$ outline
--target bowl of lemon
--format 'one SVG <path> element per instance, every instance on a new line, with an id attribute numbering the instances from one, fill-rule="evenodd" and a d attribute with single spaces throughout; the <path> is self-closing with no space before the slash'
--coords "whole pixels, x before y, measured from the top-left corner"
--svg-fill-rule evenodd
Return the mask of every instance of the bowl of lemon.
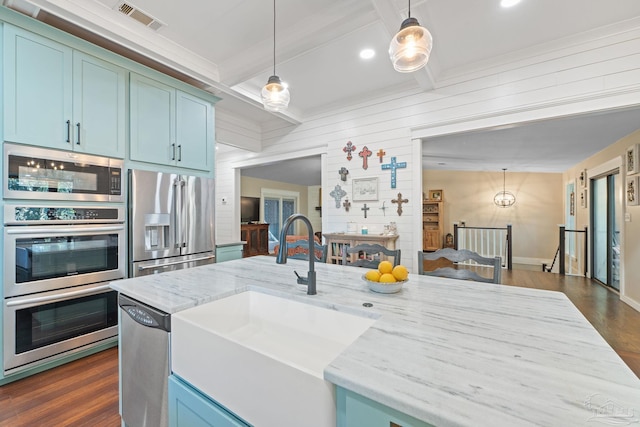
<path id="1" fill-rule="evenodd" d="M 380 293 L 396 293 L 400 291 L 404 283 L 408 282 L 408 271 L 406 267 L 402 265 L 398 265 L 394 267 L 392 263 L 388 261 L 383 261 L 378 265 L 378 269 L 368 271 L 363 275 L 363 279 L 368 285 L 370 290 Z"/>

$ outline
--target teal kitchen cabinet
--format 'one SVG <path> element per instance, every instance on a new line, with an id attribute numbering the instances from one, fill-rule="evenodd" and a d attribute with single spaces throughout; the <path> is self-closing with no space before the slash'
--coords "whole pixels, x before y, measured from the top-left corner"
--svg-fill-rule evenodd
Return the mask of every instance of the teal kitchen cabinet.
<path id="1" fill-rule="evenodd" d="M 243 257 L 244 243 L 229 243 L 231 244 L 217 245 L 216 248 L 216 263 L 240 259 Z"/>
<path id="2" fill-rule="evenodd" d="M 337 427 L 365 426 L 370 427 L 431 427 L 431 425 L 405 414 L 350 391 L 336 386 L 337 416 Z"/>
<path id="3" fill-rule="evenodd" d="M 213 105 L 209 102 L 142 75 L 131 73 L 130 80 L 130 158 L 134 160 L 164 165 L 208 171 L 212 171 L 214 155 L 213 148 L 214 134 Z"/>
<path id="4" fill-rule="evenodd" d="M 244 422 L 190 385 L 174 375 L 169 376 L 168 404 L 169 424 L 170 427 L 188 426 L 191 427 L 251 427 Z"/>
<path id="5" fill-rule="evenodd" d="M 125 154 L 126 110 L 126 70 L 117 66 L 41 36 L 5 23 L 3 27 L 3 37 L 4 137 L 6 141 L 122 158 Z"/>

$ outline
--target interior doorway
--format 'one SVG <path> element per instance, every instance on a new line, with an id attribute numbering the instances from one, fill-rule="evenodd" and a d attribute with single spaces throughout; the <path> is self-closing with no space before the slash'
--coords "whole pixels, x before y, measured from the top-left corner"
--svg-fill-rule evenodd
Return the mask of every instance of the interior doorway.
<path id="1" fill-rule="evenodd" d="M 593 271 L 592 278 L 605 285 L 619 291 L 620 287 L 620 216 L 618 211 L 622 205 L 620 186 L 620 179 L 619 168 L 601 175 L 592 178 L 590 183 L 592 198 L 591 208 L 592 252 L 592 261 Z"/>

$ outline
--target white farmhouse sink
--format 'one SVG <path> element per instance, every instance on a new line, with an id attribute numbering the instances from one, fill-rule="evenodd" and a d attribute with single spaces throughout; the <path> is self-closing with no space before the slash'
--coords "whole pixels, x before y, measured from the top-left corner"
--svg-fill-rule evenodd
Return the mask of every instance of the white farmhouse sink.
<path id="1" fill-rule="evenodd" d="M 374 319 L 341 312 L 255 291 L 248 291 L 180 312 L 172 316 L 171 351 L 173 372 L 180 376 L 246 421 L 257 426 L 335 426 L 335 387 L 323 379 L 323 369 L 336 357 L 374 323 Z"/>

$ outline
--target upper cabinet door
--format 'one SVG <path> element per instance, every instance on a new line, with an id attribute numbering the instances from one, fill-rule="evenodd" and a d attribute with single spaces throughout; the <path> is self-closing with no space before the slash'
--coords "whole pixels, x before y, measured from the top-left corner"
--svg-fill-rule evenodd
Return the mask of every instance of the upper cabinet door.
<path id="1" fill-rule="evenodd" d="M 183 92 L 177 90 L 177 98 L 176 141 L 178 149 L 177 159 L 179 166 L 194 169 L 211 170 L 213 166 L 213 146 L 214 131 L 213 108 L 211 103 Z"/>
<path id="2" fill-rule="evenodd" d="M 4 140 L 19 143 L 71 150 L 72 126 L 72 49 L 51 40 L 6 24 L 4 26 L 3 53 L 4 65 L 3 76 L 4 98 Z"/>
<path id="3" fill-rule="evenodd" d="M 74 70 L 73 81 L 73 138 L 72 142 L 73 150 L 89 153 L 121 158 L 125 156 L 126 126 L 126 81 L 127 71 L 117 66 L 77 51 L 73 55 Z"/>
<path id="4" fill-rule="evenodd" d="M 168 165 L 175 164 L 178 152 L 175 142 L 175 104 L 176 89 L 151 79 L 132 73 L 130 77 L 130 158 L 134 160 Z"/>

